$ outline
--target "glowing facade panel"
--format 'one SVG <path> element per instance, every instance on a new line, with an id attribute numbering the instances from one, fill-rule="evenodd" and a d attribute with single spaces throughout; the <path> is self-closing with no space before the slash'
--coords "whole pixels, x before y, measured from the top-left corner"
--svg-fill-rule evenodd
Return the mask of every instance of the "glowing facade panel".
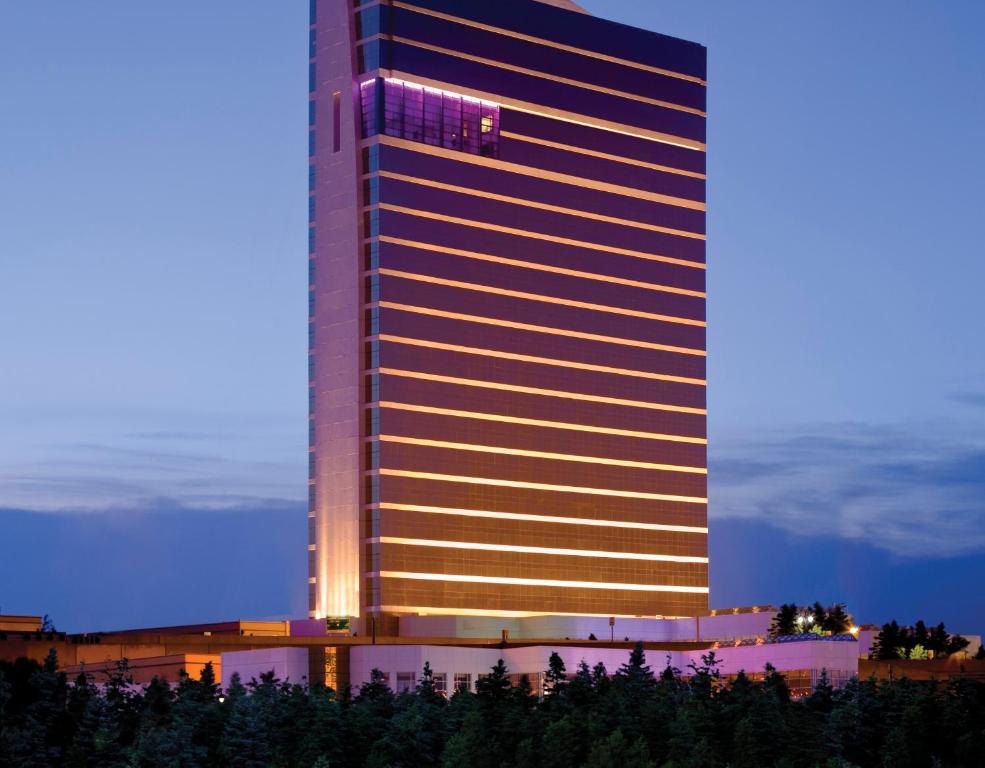
<path id="1" fill-rule="evenodd" d="M 687 616 L 708 611 L 705 282 L 705 50 L 699 45 L 619 25 L 534 0 L 422 0 L 366 3 L 312 0 L 310 147 L 310 611 L 318 617 L 416 612 L 504 616 L 529 614 Z"/>

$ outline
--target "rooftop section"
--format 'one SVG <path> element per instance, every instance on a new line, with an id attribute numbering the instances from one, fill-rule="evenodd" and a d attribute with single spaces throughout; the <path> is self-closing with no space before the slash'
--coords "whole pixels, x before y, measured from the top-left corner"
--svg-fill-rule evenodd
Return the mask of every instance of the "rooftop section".
<path id="1" fill-rule="evenodd" d="M 540 2 L 544 3 L 568 10 L 587 14 L 588 12 L 570 0 L 537 0 Z"/>
<path id="2" fill-rule="evenodd" d="M 41 631 L 43 622 L 43 617 L 37 616 L 0 615 L 0 632 L 37 632 Z"/>

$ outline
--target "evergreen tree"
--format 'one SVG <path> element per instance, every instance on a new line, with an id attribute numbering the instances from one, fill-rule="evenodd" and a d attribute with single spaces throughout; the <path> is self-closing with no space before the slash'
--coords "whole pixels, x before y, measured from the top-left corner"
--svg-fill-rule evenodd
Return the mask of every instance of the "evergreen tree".
<path id="1" fill-rule="evenodd" d="M 870 658 L 880 660 L 891 660 L 900 658 L 900 652 L 905 648 L 905 630 L 899 626 L 895 620 L 883 625 L 874 639 L 870 653 Z"/>
<path id="2" fill-rule="evenodd" d="M 773 619 L 770 629 L 770 636 L 775 639 L 776 637 L 792 635 L 797 633 L 797 619 L 799 615 L 799 609 L 797 604 L 783 604 Z"/>
<path id="3" fill-rule="evenodd" d="M 879 766 L 881 761 L 880 749 L 883 714 L 879 687 L 875 680 L 860 681 L 854 677 L 845 687 L 834 694 L 834 706 L 825 729 L 825 735 L 832 758 L 854 766 Z"/>
<path id="4" fill-rule="evenodd" d="M 316 684 L 309 687 L 307 696 L 308 704 L 306 715 L 301 725 L 301 737 L 297 746 L 298 764 L 304 766 L 316 766 L 321 760 L 326 767 L 330 766 L 335 767 L 343 765 L 343 757 L 341 737 L 342 728 L 340 707 L 332 690 L 323 685 Z"/>
<path id="5" fill-rule="evenodd" d="M 245 690 L 235 674 L 225 704 L 228 709 L 221 748 L 223 757 L 227 764 L 243 768 L 269 768 L 273 759 L 271 725 L 270 688 L 274 682 L 271 676 L 262 675 L 260 684 L 253 680 Z"/>
<path id="6" fill-rule="evenodd" d="M 845 604 L 837 603 L 827 608 L 822 628 L 825 631 L 833 635 L 843 635 L 848 633 L 853 625 L 853 619 L 851 615 L 847 613 Z"/>
<path id="7" fill-rule="evenodd" d="M 481 729 L 484 733 L 489 753 L 490 765 L 498 765 L 503 761 L 516 734 L 508 732 L 506 725 L 508 712 L 510 707 L 510 685 L 507 669 L 501 658 L 487 675 L 482 676 L 476 683 L 476 696 L 478 707 L 478 712 L 481 716 Z"/>
<path id="8" fill-rule="evenodd" d="M 645 742 L 640 739 L 631 744 L 627 743 L 621 730 L 617 729 L 610 736 L 595 743 L 585 764 L 587 768 L 654 768 L 654 764 L 650 759 Z"/>
<path id="9" fill-rule="evenodd" d="M 127 757 L 121 738 L 122 730 L 119 710 L 102 695 L 94 695 L 88 701 L 73 742 L 67 763 L 70 768 L 122 768 L 127 765 Z"/>
<path id="10" fill-rule="evenodd" d="M 825 626 L 828 622 L 828 616 L 827 609 L 817 600 L 808 610 L 805 615 L 805 621 L 803 629 L 804 633 L 821 634 L 825 631 Z"/>
<path id="11" fill-rule="evenodd" d="M 125 658 L 116 663 L 114 670 L 109 672 L 102 693 L 106 708 L 105 715 L 109 720 L 106 727 L 116 734 L 117 744 L 124 753 L 134 744 L 140 724 L 142 705 L 140 694 L 136 690 L 132 676 L 129 671 L 129 661 Z"/>
<path id="12" fill-rule="evenodd" d="M 553 700 L 559 698 L 564 691 L 567 681 L 567 677 L 566 668 L 563 660 L 557 652 L 552 652 L 549 660 L 548 669 L 545 674 L 544 683 L 545 690 L 548 700 Z"/>
<path id="13" fill-rule="evenodd" d="M 985 661 L 985 643 L 980 643 L 979 648 L 974 657 L 975 660 L 981 661 Z"/>
<path id="14" fill-rule="evenodd" d="M 606 668 L 603 662 L 599 661 L 592 669 L 592 684 L 597 696 L 602 697 L 608 690 L 611 682 Z"/>
<path id="15" fill-rule="evenodd" d="M 587 756 L 587 744 L 585 723 L 573 713 L 547 725 L 542 741 L 541 760 L 543 768 L 567 768 L 571 766 L 582 765 Z"/>
<path id="16" fill-rule="evenodd" d="M 11 707 L 13 713 L 20 709 L 20 715 L 14 719 L 10 731 L 5 733 L 6 748 L 12 765 L 27 768 L 40 768 L 59 763 L 70 746 L 72 732 L 66 712 L 67 698 L 67 682 L 64 674 L 59 672 L 56 652 L 52 649 L 40 667 L 34 665 L 25 687 L 21 689 L 21 707 Z"/>
<path id="17" fill-rule="evenodd" d="M 645 651 L 642 642 L 637 642 L 630 654 L 628 662 L 620 667 L 616 674 L 618 680 L 625 681 L 630 690 L 638 690 L 646 687 L 654 683 L 654 678 L 651 668 L 646 663 Z"/>
<path id="18" fill-rule="evenodd" d="M 170 752 L 176 741 L 172 732 L 172 711 L 174 697 L 169 684 L 156 677 L 145 687 L 142 699 L 143 707 L 135 741 L 129 753 L 129 763 L 136 768 L 154 768 L 172 765 Z"/>

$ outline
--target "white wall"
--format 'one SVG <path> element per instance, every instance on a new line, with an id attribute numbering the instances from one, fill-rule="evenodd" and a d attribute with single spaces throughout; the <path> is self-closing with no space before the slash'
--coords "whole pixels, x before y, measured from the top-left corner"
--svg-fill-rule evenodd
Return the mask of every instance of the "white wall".
<path id="1" fill-rule="evenodd" d="M 557 647 L 546 645 L 502 649 L 462 648 L 443 646 L 396 646 L 376 645 L 352 647 L 351 668 L 352 685 L 356 688 L 369 680 L 371 671 L 375 668 L 390 675 L 390 685 L 395 689 L 397 673 L 413 672 L 417 681 L 425 661 L 429 662 L 433 671 L 446 673 L 450 692 L 454 673 L 470 673 L 474 684 L 478 676 L 485 674 L 502 658 L 510 673 L 533 675 L 546 671 L 551 653 L 555 651 L 561 656 L 569 674 L 573 674 L 583 659 L 591 668 L 601 661 L 611 675 L 628 660 L 629 650 L 594 647 Z M 714 651 L 720 662 L 719 671 L 726 675 L 740 672 L 761 672 L 768 662 L 781 672 L 792 670 L 826 670 L 850 676 L 858 673 L 858 643 L 824 641 L 819 640 L 787 643 L 718 648 Z M 671 665 L 687 673 L 690 664 L 700 665 L 702 655 L 709 651 L 680 652 L 649 651 L 646 660 L 656 675 L 663 670 L 669 660 Z"/>
<path id="2" fill-rule="evenodd" d="M 307 682 L 308 670 L 308 650 L 304 648 L 271 648 L 263 649 L 222 653 L 222 688 L 228 689 L 233 673 L 238 672 L 244 685 L 252 679 L 259 679 L 261 675 L 273 671 L 277 679 L 301 684 Z"/>
<path id="3" fill-rule="evenodd" d="M 707 640 L 732 640 L 767 636 L 774 613 L 755 613 L 727 614 L 706 617 L 679 619 L 616 618 L 614 627 L 610 628 L 608 618 L 551 616 L 541 616 L 526 618 L 504 618 L 437 616 L 406 616 L 400 618 L 400 635 L 406 637 L 422 637 L 500 638 L 502 630 L 508 630 L 511 640 L 552 638 L 557 639 L 588 640 L 593 633 L 598 640 L 620 640 L 660 642 Z"/>

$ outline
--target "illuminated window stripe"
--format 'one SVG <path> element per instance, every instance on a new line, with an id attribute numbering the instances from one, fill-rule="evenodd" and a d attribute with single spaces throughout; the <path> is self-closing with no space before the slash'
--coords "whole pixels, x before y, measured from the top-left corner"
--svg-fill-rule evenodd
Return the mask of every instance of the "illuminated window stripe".
<path id="1" fill-rule="evenodd" d="M 673 134 L 656 131 L 639 126 L 619 123 L 594 116 L 575 113 L 535 103 L 514 99 L 503 94 L 492 93 L 450 82 L 423 77 L 413 73 L 390 69 L 390 78 L 454 93 L 483 101 L 495 103 L 515 110 L 574 124 L 607 131 L 632 137 L 666 144 L 704 153 L 707 146 L 702 142 Z"/>
<path id="2" fill-rule="evenodd" d="M 701 211 L 706 211 L 706 204 L 702 201 L 668 195 L 544 169 L 471 154 L 438 146 L 381 134 L 363 142 L 366 146 L 376 143 L 392 146 L 415 152 L 454 160 L 460 162 L 583 188 L 690 209 Z"/>
<path id="3" fill-rule="evenodd" d="M 706 468 L 596 457 L 579 455 L 537 451 L 497 446 L 489 446 L 413 437 L 390 435 L 380 435 L 369 439 L 384 442 L 478 453 L 484 453 L 550 460 L 613 466 L 690 474 L 707 475 Z"/>
<path id="4" fill-rule="evenodd" d="M 416 185 L 504 203 L 606 223 L 702 241 L 706 240 L 706 236 L 700 233 L 611 216 L 509 196 L 478 189 L 456 185 L 382 170 L 377 174 L 382 178 L 388 178 Z"/>
<path id="5" fill-rule="evenodd" d="M 675 502 L 691 504 L 707 504 L 707 498 L 666 494 L 586 487 L 538 483 L 505 479 L 487 478 L 382 468 L 368 473 L 370 475 L 391 476 L 480 485 L 517 488 L 567 493 L 571 493 Z"/>
<path id="6" fill-rule="evenodd" d="M 460 583 L 493 584 L 524 586 L 536 586 L 585 589 L 623 590 L 630 591 L 682 593 L 691 594 L 708 594 L 709 587 L 622 583 L 543 579 L 512 577 L 484 576 L 459 574 L 423 573 L 400 571 L 378 571 L 365 574 L 370 578 L 386 578 L 412 580 L 437 581 Z"/>
<path id="7" fill-rule="evenodd" d="M 458 24 L 471 27 L 536 44 L 649 72 L 706 86 L 706 81 L 699 77 L 649 65 L 541 38 L 463 18 L 420 7 L 398 0 L 394 0 L 393 6 Z"/>
<path id="8" fill-rule="evenodd" d="M 483 261 L 602 282 L 655 291 L 700 298 L 706 298 L 706 292 L 680 288 L 590 272 L 525 261 L 438 245 L 384 235 L 377 238 L 381 242 L 405 246 L 417 249 L 443 253 Z"/>
<path id="9" fill-rule="evenodd" d="M 705 535 L 709 534 L 706 527 L 592 519 L 586 518 L 504 512 L 394 503 L 386 502 L 369 506 L 377 509 L 489 519 L 567 525 L 574 525 L 660 532 L 670 532 Z"/>
<path id="10" fill-rule="evenodd" d="M 609 613 L 603 614 L 552 612 L 515 611 L 505 610 L 476 609 L 449 607 L 435 607 L 383 605 L 381 606 L 369 606 L 366 610 L 371 613 L 412 614 L 423 615 L 487 617 L 504 618 L 527 618 L 560 616 L 567 617 L 607 618 L 611 617 L 628 619 L 635 618 L 663 618 L 667 619 L 680 618 L 694 618 L 673 616 L 616 614 Z"/>
<path id="11" fill-rule="evenodd" d="M 626 399 L 523 386 L 419 372 L 407 371 L 398 369 L 380 368 L 379 373 L 458 385 L 537 395 L 631 407 L 698 415 L 706 415 L 705 409 Z M 381 336 L 380 340 L 430 347 L 430 343 L 403 339 L 399 337 L 386 337 Z"/>
<path id="12" fill-rule="evenodd" d="M 407 546 L 443 548 L 477 551 L 506 552 L 514 553 L 582 557 L 605 559 L 708 564 L 708 557 L 683 556 L 641 553 L 603 551 L 512 545 L 497 543 L 483 543 L 422 539 L 383 536 L 367 539 L 368 544 L 389 544 Z"/>
<path id="13" fill-rule="evenodd" d="M 706 357 L 706 352 L 701 350 L 614 337 L 603 335 L 516 322 L 492 318 L 386 301 L 376 303 L 380 308 L 384 308 L 411 313 L 494 326 L 504 328 L 614 344 L 623 346 L 682 354 L 691 356 Z"/>
<path id="14" fill-rule="evenodd" d="M 382 275 L 389 275 L 405 279 L 484 293 L 583 309 L 664 322 L 700 327 L 706 327 L 705 321 L 697 320 L 597 304 L 547 295 L 531 293 L 424 275 L 386 268 L 381 268 L 377 271 Z"/>
<path id="15" fill-rule="evenodd" d="M 598 151 L 536 137 L 528 136 L 507 131 L 500 131 L 501 138 L 508 138 L 584 155 L 667 173 L 689 177 L 702 180 L 706 180 L 706 174 L 648 162 L 628 157 Z"/>
<path id="16" fill-rule="evenodd" d="M 519 417 L 429 406 L 400 403 L 389 401 L 381 401 L 375 404 L 381 408 L 453 417 L 514 424 L 584 432 L 595 434 L 608 434 L 623 437 L 637 438 L 702 445 L 707 444 L 707 439 L 701 438 L 621 429 Z"/>
<path id="17" fill-rule="evenodd" d="M 478 229 L 491 231 L 598 251 L 704 270 L 707 266 L 700 262 L 681 259 L 611 246 L 566 238 L 484 222 L 457 217 L 385 203 L 379 203 L 379 210 L 385 210 L 431 220 L 445 222 Z"/>
<path id="18" fill-rule="evenodd" d="M 692 107 L 606 87 L 536 70 L 443 47 L 395 35 L 390 38 L 395 42 L 464 60 L 537 78 L 567 85 L 594 92 L 660 107 L 701 117 L 707 116 L 705 111 Z"/>

